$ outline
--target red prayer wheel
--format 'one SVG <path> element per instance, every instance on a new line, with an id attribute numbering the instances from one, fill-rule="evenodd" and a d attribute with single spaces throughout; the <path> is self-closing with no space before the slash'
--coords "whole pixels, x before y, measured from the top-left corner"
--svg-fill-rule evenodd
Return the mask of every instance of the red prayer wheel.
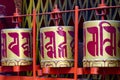
<path id="1" fill-rule="evenodd" d="M 112 20 L 97 20 L 93 21 L 88 21 L 84 22 L 84 41 L 83 45 L 84 47 L 84 51 L 83 66 L 86 67 L 120 67 L 120 21 Z"/>
<path id="2" fill-rule="evenodd" d="M 49 27 L 44 27 L 40 29 L 40 55 L 41 59 L 40 64 L 41 62 L 41 67 L 72 67 L 73 65 L 73 60 L 74 62 L 73 57 L 74 37 L 74 28 L 70 26 L 53 26 Z"/>
<path id="3" fill-rule="evenodd" d="M 15 28 L 13 29 L 2 29 L 1 32 L 1 57 L 2 55 L 1 64 L 3 66 L 14 66 L 21 65 L 19 66 L 30 65 L 32 63 L 31 52 L 32 48 L 31 47 L 32 43 L 31 45 L 32 40 L 31 42 L 32 38 L 31 37 L 31 29 L 21 28 Z"/>

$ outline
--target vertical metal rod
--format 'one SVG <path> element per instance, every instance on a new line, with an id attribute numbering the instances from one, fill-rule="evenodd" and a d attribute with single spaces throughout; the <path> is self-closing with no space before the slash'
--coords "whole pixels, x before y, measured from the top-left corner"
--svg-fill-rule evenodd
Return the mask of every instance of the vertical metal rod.
<path id="1" fill-rule="evenodd" d="M 101 16 L 101 20 L 104 20 L 105 19 L 103 15 Z"/>
<path id="2" fill-rule="evenodd" d="M 33 28 L 32 28 L 33 30 L 32 34 L 33 32 L 33 39 L 32 37 L 33 43 L 33 47 L 32 45 L 33 49 L 33 80 L 35 80 L 36 76 L 36 10 L 34 8 L 33 13 L 33 20 L 32 23 L 33 21 L 32 25 L 33 23 Z"/>
<path id="3" fill-rule="evenodd" d="M 79 11 L 78 6 L 75 6 L 75 44 L 74 45 L 75 49 L 74 52 L 75 50 L 74 61 L 74 80 L 77 80 L 77 75 L 78 61 L 78 13 L 79 13 L 78 9 Z"/>
<path id="4" fill-rule="evenodd" d="M 101 18 L 103 20 L 106 18 L 104 16 L 106 15 L 102 15 Z M 101 0 L 101 4 L 105 4 L 104 1 L 105 0 Z M 103 14 L 103 11 L 102 12 Z"/>
<path id="5" fill-rule="evenodd" d="M 58 19 L 55 19 L 55 25 L 58 26 Z"/>
<path id="6" fill-rule="evenodd" d="M 101 0 L 101 3 L 104 4 L 104 0 Z"/>
<path id="7" fill-rule="evenodd" d="M 20 74 L 21 73 L 17 72 L 18 80 L 20 80 Z"/>

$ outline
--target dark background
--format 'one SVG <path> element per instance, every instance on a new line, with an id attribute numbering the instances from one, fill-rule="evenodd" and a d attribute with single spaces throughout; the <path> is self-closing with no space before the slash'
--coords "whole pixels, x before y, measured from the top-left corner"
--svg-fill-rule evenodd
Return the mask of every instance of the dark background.
<path id="1" fill-rule="evenodd" d="M 14 0 L 0 0 L 0 5 L 4 5 L 7 8 L 5 9 L 5 14 L 6 16 L 10 16 L 13 15 L 14 12 L 15 10 L 15 4 L 14 4 Z M 1 19 L 0 21 L 1 21 L 1 23 L 2 25 L 0 25 L 0 29 L 4 27 L 4 28 L 12 28 L 12 27 L 15 27 L 13 26 L 11 18 Z M 3 26 L 2 26 L 3 25 Z"/>

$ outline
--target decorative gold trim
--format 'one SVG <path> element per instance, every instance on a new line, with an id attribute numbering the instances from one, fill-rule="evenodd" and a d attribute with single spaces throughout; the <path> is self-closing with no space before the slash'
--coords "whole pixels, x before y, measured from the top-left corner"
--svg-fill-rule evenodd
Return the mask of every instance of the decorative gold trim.
<path id="1" fill-rule="evenodd" d="M 17 59 L 19 60 L 10 59 L 12 60 L 7 59 L 9 60 L 5 60 L 1 62 L 2 66 L 20 66 L 31 65 L 32 64 L 32 60 L 20 59 L 22 60 Z"/>
<path id="2" fill-rule="evenodd" d="M 94 60 L 90 61 L 92 60 L 87 61 L 89 60 L 84 60 L 83 63 L 83 67 L 120 67 L 120 60 L 95 60 L 93 61 Z"/>
<path id="3" fill-rule="evenodd" d="M 73 65 L 74 61 L 62 60 L 58 60 L 60 61 L 51 61 L 41 62 L 41 67 L 73 67 Z"/>

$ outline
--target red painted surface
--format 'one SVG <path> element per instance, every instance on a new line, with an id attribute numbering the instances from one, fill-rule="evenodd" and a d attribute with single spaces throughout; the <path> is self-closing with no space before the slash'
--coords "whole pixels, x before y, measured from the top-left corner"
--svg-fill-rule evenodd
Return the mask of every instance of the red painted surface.
<path id="1" fill-rule="evenodd" d="M 10 15 L 14 15 L 13 14 L 15 11 L 15 7 L 14 0 L 0 0 L 0 4 L 5 6 L 6 7 L 5 11 L 6 15 L 5 13 L 6 16 Z M 5 29 L 6 28 L 14 27 L 11 21 L 12 21 L 11 18 L 7 18 L 9 19 L 2 19 L 2 25 Z M 1 22 L 0 25 L 1 27 Z"/>

